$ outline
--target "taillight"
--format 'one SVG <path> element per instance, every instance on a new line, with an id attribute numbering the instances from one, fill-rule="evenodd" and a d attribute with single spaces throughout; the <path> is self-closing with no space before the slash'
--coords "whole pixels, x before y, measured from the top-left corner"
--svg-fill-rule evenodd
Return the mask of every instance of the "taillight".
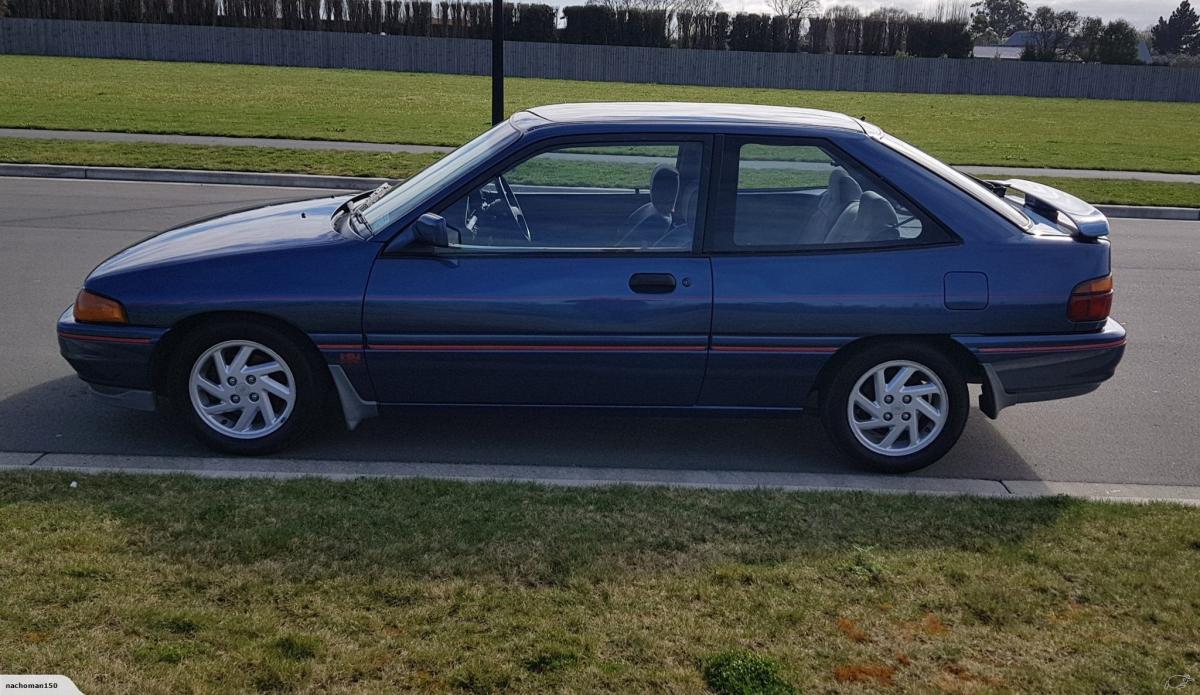
<path id="1" fill-rule="evenodd" d="M 1113 283 L 1111 275 L 1107 275 L 1080 283 L 1073 290 L 1070 297 L 1068 307 L 1068 319 L 1077 322 L 1091 322 L 1102 321 L 1108 318 L 1111 310 L 1113 291 Z"/>

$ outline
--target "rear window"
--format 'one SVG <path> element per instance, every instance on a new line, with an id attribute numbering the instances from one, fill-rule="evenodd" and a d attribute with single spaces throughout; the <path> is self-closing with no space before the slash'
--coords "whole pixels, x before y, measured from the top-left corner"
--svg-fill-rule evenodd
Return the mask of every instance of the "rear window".
<path id="1" fill-rule="evenodd" d="M 1034 223 L 1028 216 L 975 180 L 911 145 L 885 133 L 881 133 L 878 139 L 888 147 L 941 177 L 975 198 L 1023 230 L 1029 229 Z"/>

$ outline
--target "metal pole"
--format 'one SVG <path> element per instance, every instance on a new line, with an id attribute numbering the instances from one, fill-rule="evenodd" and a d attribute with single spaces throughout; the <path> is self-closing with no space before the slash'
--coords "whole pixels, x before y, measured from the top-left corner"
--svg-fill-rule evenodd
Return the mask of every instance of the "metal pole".
<path id="1" fill-rule="evenodd" d="M 504 0 L 493 0 L 493 29 L 492 52 L 492 122 L 494 126 L 504 120 L 504 60 L 503 56 Z"/>

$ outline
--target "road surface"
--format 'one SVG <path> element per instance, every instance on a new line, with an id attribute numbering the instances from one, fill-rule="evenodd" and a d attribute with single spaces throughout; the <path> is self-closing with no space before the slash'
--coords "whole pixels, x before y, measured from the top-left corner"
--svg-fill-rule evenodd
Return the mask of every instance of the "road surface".
<path id="1" fill-rule="evenodd" d="M 93 266 L 108 255 L 159 230 L 224 210 L 330 192 L 254 187 L 4 178 L 0 183 L 0 421 L 0 451 L 204 456 L 210 453 L 164 416 L 110 408 L 92 400 L 57 351 L 54 323 Z M 991 422 L 974 409 L 964 436 L 953 452 L 922 475 L 945 477 L 1200 485 L 1200 246 L 1200 222 L 1113 221 L 1115 316 L 1128 327 L 1132 339 L 1117 377 L 1092 394 L 1071 400 L 1016 406 Z M 839 472 L 854 470 L 837 456 L 812 415 L 782 418 L 625 416 L 513 412 L 453 415 L 410 412 L 369 421 L 352 434 L 336 426 L 319 433 L 285 455 L 305 459 L 661 468 L 711 470 Z"/>

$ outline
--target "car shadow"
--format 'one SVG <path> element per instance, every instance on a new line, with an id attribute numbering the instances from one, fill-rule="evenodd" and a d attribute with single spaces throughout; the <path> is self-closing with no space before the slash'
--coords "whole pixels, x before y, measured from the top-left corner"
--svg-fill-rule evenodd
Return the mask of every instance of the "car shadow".
<path id="1" fill-rule="evenodd" d="M 348 434 L 338 421 L 330 423 L 276 457 L 308 459 L 663 469 L 861 473 L 865 471 L 836 450 L 812 411 L 790 416 L 673 415 L 542 409 L 498 410 L 406 409 L 388 411 Z M 70 376 L 48 381 L 0 401 L 0 451 L 142 455 L 213 456 L 213 452 L 196 441 L 184 426 L 164 414 L 130 411 L 98 403 L 79 379 Z M 959 444 L 943 459 L 916 476 L 1035 480 L 1040 477 L 988 419 L 974 408 Z"/>

